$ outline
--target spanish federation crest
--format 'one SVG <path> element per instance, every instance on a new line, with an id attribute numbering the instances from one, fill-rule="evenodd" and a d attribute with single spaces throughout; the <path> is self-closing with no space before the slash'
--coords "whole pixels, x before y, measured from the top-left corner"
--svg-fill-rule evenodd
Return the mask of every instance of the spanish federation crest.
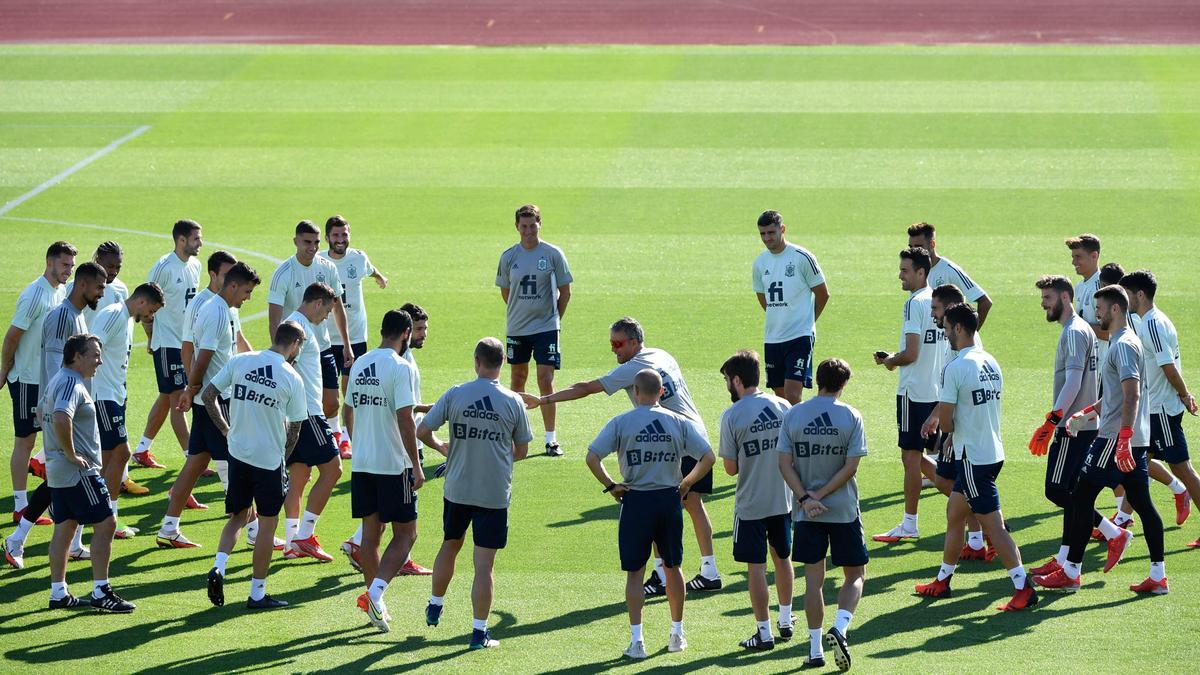
<path id="1" fill-rule="evenodd" d="M 349 279 L 353 279 L 357 278 L 358 274 L 357 268 L 352 264 L 347 268 L 347 276 Z"/>
<path id="2" fill-rule="evenodd" d="M 795 277 L 795 267 L 794 263 L 789 263 L 785 269 L 785 277 Z"/>
<path id="3" fill-rule="evenodd" d="M 316 281 L 320 283 L 325 283 L 326 281 L 325 276 L 323 272 L 318 272 L 315 276 Z"/>
<path id="4" fill-rule="evenodd" d="M 549 269 L 549 264 L 548 260 L 544 258 L 539 258 L 537 265 L 537 269 L 540 271 L 545 271 Z"/>

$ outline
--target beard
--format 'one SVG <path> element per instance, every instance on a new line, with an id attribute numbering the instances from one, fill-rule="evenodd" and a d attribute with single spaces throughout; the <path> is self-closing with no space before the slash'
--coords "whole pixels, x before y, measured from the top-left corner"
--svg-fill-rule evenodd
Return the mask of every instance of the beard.
<path id="1" fill-rule="evenodd" d="M 86 303 L 87 307 L 93 310 L 97 309 L 99 297 L 91 300 Z"/>
<path id="2" fill-rule="evenodd" d="M 1046 310 L 1046 318 L 1047 322 L 1057 322 L 1061 320 L 1064 311 L 1064 307 L 1060 299 L 1052 308 Z"/>
<path id="3" fill-rule="evenodd" d="M 1110 328 L 1112 320 L 1110 315 L 1105 315 L 1099 319 L 1099 326 L 1101 330 L 1108 331 Z"/>
<path id="4" fill-rule="evenodd" d="M 410 339 L 409 346 L 410 349 L 420 349 L 423 347 L 424 339 L 417 341 Z"/>
<path id="5" fill-rule="evenodd" d="M 735 403 L 739 401 L 740 397 L 737 392 L 733 387 L 728 387 L 727 389 L 730 396 L 731 402 Z"/>
<path id="6" fill-rule="evenodd" d="M 347 243 L 333 244 L 330 245 L 331 251 L 339 255 L 344 255 L 348 249 L 348 242 Z"/>

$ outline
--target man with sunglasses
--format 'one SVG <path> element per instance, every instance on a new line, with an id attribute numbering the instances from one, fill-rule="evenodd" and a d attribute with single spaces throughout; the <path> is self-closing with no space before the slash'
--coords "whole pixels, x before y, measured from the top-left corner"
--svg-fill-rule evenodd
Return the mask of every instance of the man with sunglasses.
<path id="1" fill-rule="evenodd" d="M 636 407 L 635 378 L 639 371 L 648 368 L 658 371 L 663 381 L 663 392 L 660 405 L 693 421 L 703 429 L 703 421 L 693 401 L 678 363 L 670 354 L 663 350 L 644 346 L 644 333 L 640 324 L 632 317 L 622 317 L 610 327 L 610 345 L 618 363 L 617 367 L 600 378 L 574 384 L 568 388 L 539 397 L 526 393 L 521 394 L 528 408 L 533 409 L 543 405 L 579 399 L 602 392 L 610 396 L 624 389 Z M 712 494 L 712 474 L 710 470 L 692 486 L 683 503 L 692 521 L 701 555 L 701 570 L 687 585 L 689 591 L 715 591 L 723 587 L 714 556 L 711 521 L 702 501 L 702 494 Z M 645 582 L 644 591 L 647 597 L 666 594 L 662 557 L 659 551 L 655 557 L 655 570 Z M 683 457 L 680 478 L 689 474 L 696 464 L 693 458 Z"/>

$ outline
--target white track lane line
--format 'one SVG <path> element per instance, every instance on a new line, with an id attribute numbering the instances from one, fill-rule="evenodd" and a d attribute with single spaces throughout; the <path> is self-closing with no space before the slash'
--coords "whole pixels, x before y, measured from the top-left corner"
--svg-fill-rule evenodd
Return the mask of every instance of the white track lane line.
<path id="1" fill-rule="evenodd" d="M 29 191 L 6 203 L 0 207 L 0 216 L 5 215 L 25 202 L 59 183 L 70 176 L 112 152 L 125 143 L 143 134 L 151 129 L 151 125 L 142 125 L 117 139 Z"/>

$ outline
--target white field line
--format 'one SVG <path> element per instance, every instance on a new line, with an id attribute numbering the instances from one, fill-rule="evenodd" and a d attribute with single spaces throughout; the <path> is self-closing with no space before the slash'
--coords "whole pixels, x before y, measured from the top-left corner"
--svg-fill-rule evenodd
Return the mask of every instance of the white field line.
<path id="1" fill-rule="evenodd" d="M 107 155 L 125 143 L 143 134 L 151 129 L 151 125 L 142 125 L 117 139 L 29 191 L 6 203 L 0 207 L 0 216 L 6 214 L 30 199 L 50 188 L 99 159 Z"/>

